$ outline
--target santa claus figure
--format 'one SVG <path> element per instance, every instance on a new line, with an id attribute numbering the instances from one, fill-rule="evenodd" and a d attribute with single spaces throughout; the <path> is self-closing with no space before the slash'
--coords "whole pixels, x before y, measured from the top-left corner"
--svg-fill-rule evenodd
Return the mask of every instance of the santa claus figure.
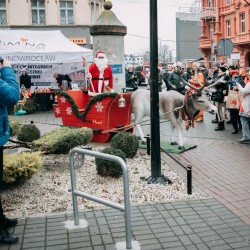
<path id="1" fill-rule="evenodd" d="M 87 74 L 87 78 L 88 78 L 90 83 L 89 86 L 88 93 L 90 96 L 94 96 L 101 93 L 107 93 L 114 92 L 113 87 L 113 79 L 112 70 L 109 64 L 108 65 L 108 60 L 105 53 L 102 51 L 96 52 L 96 56 L 93 63 L 89 66 L 89 73 Z"/>

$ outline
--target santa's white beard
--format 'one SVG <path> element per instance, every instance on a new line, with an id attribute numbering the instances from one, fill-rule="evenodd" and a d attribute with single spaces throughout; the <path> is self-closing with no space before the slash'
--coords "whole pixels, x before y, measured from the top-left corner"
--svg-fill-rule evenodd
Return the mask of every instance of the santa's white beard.
<path id="1" fill-rule="evenodd" d="M 106 58 L 95 58 L 94 61 L 96 65 L 100 72 L 101 70 L 102 72 L 107 68 L 108 64 L 108 59 Z"/>

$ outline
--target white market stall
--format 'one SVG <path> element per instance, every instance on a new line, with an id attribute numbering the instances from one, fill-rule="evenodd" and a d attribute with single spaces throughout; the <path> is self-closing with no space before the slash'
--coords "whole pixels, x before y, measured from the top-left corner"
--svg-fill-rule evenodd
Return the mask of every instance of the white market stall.
<path id="1" fill-rule="evenodd" d="M 89 63 L 93 60 L 93 51 L 79 46 L 75 44 L 70 41 L 62 34 L 60 30 L 50 31 L 19 30 L 5 30 L 1 29 L 0 32 L 0 51 L 2 56 L 10 59 L 12 63 L 17 64 L 31 64 L 56 63 L 61 63 L 82 62 L 81 56 L 84 56 Z"/>
<path id="2" fill-rule="evenodd" d="M 2 30 L 0 32 L 0 56 L 5 59 L 9 60 L 16 71 L 18 80 L 20 75 L 20 69 L 24 67 L 27 68 L 33 85 L 31 90 L 46 88 L 56 85 L 56 80 L 53 76 L 54 73 L 65 74 L 69 75 L 73 82 L 79 83 L 79 85 L 85 85 L 85 68 L 83 65 L 83 58 L 89 63 L 93 61 L 93 51 L 89 49 L 84 48 L 73 43 L 62 34 L 60 30 L 50 31 L 19 30 Z"/>

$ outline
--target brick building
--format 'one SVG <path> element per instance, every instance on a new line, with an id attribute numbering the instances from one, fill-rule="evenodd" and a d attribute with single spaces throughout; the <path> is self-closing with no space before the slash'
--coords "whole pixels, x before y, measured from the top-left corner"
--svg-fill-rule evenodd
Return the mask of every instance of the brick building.
<path id="1" fill-rule="evenodd" d="M 229 63 L 238 63 L 242 67 L 250 67 L 250 0 L 201 0 L 201 27 L 200 44 L 200 48 L 205 58 L 207 63 L 211 63 L 215 61 L 225 61 Z M 230 39 L 233 44 L 233 52 L 229 57 L 218 54 L 217 45 L 221 39 Z"/>

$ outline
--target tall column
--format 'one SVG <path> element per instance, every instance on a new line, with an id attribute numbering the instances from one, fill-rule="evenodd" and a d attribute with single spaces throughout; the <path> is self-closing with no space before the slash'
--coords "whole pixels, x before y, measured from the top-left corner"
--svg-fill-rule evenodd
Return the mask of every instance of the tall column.
<path id="1" fill-rule="evenodd" d="M 93 37 L 93 50 L 94 56 L 100 50 L 104 51 L 106 54 L 110 64 L 113 70 L 114 82 L 114 88 L 115 92 L 121 92 L 123 87 L 125 87 L 125 76 L 124 43 L 124 37 L 127 33 L 127 27 L 122 24 L 111 9 L 112 7 L 112 2 L 107 0 L 104 4 L 104 10 L 101 14 L 97 21 L 93 25 L 90 29 L 90 33 Z"/>

